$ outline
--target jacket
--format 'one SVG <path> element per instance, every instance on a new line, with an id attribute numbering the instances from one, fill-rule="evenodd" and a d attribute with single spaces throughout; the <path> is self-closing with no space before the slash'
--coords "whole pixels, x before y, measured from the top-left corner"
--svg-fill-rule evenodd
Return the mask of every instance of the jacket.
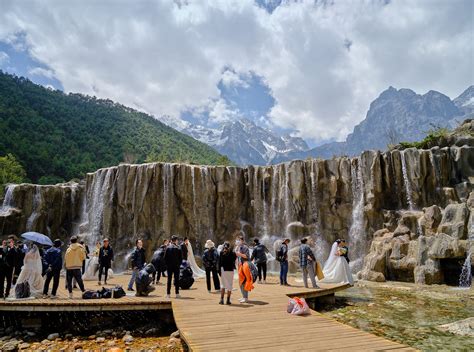
<path id="1" fill-rule="evenodd" d="M 12 269 L 11 268 L 10 264 L 11 262 L 12 256 L 11 249 L 8 247 L 0 247 L 0 270 L 4 271 Z"/>
<path id="2" fill-rule="evenodd" d="M 52 270 L 56 271 L 60 271 L 62 267 L 62 257 L 60 248 L 54 247 L 50 247 L 46 252 L 43 258 L 44 265 L 47 267 L 51 267 Z"/>
<path id="3" fill-rule="evenodd" d="M 187 260 L 188 256 L 188 250 L 187 246 L 184 242 L 180 244 L 181 252 L 182 250 L 182 258 L 183 260 Z"/>
<path id="4" fill-rule="evenodd" d="M 262 244 L 259 244 L 255 246 L 252 252 L 251 259 L 251 260 L 255 260 L 255 264 L 259 264 L 267 262 L 267 258 L 266 253 L 269 252 L 267 248 Z"/>
<path id="5" fill-rule="evenodd" d="M 243 264 L 239 266 L 239 285 L 244 285 L 244 290 L 246 291 L 250 291 L 254 288 L 253 283 L 253 279 L 252 274 L 250 270 L 248 262 L 244 262 Z"/>
<path id="6" fill-rule="evenodd" d="M 161 245 L 154 253 L 151 262 L 154 266 L 156 270 L 161 272 L 166 269 L 166 266 L 164 258 L 166 247 L 165 245 Z"/>
<path id="7" fill-rule="evenodd" d="M 211 248 L 205 250 L 202 258 L 204 267 L 208 269 L 212 269 L 217 268 L 219 257 L 217 250 L 215 248 Z"/>
<path id="8" fill-rule="evenodd" d="M 316 261 L 314 254 L 310 247 L 306 244 L 302 244 L 300 247 L 299 251 L 300 267 L 305 267 L 309 265 L 313 265 L 311 263 Z"/>
<path id="9" fill-rule="evenodd" d="M 131 261 L 132 269 L 136 268 L 141 269 L 144 267 L 146 261 L 145 252 L 144 248 L 140 248 L 136 247 L 133 252 L 131 256 Z"/>
<path id="10" fill-rule="evenodd" d="M 82 267 L 82 263 L 85 259 L 86 255 L 84 247 L 81 244 L 77 243 L 71 243 L 66 252 L 64 260 L 66 269 L 81 269 Z"/>
<path id="11" fill-rule="evenodd" d="M 167 267 L 167 269 L 179 269 L 181 263 L 183 258 L 181 249 L 176 245 L 175 244 L 171 244 L 166 248 L 165 255 L 165 263 Z"/>
<path id="12" fill-rule="evenodd" d="M 227 253 L 221 252 L 218 259 L 219 273 L 223 270 L 226 271 L 232 271 L 235 269 L 236 255 L 233 251 L 229 250 Z"/>
<path id="13" fill-rule="evenodd" d="M 154 273 L 155 273 L 155 267 L 151 264 L 149 264 L 141 270 L 139 272 L 135 279 L 136 289 L 138 294 L 140 294 L 144 292 L 146 292 L 152 281 L 153 280 L 149 277 Z"/>
<path id="14" fill-rule="evenodd" d="M 283 243 L 282 243 L 277 253 L 276 254 L 276 259 L 280 262 L 287 262 L 288 260 L 288 248 L 287 244 Z"/>
<path id="15" fill-rule="evenodd" d="M 99 264 L 103 266 L 107 266 L 110 267 L 111 265 L 111 263 L 114 259 L 114 253 L 112 247 L 109 245 L 107 248 L 103 246 L 100 248 L 99 253 Z"/>

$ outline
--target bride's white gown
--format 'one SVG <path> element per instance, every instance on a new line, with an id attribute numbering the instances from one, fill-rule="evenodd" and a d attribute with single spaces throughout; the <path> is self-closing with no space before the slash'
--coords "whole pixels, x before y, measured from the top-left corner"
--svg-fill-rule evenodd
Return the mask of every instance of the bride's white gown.
<path id="1" fill-rule="evenodd" d="M 342 256 L 337 255 L 338 246 L 336 242 L 332 246 L 330 254 L 323 268 L 324 279 L 323 279 L 318 282 L 325 283 L 348 283 L 353 285 L 353 278 L 350 269 L 349 265 L 346 259 Z"/>
<path id="2" fill-rule="evenodd" d="M 193 276 L 197 278 L 200 277 L 205 277 L 205 271 L 200 268 L 196 263 L 192 247 L 190 243 L 188 242 L 187 246 L 188 252 L 188 258 L 185 259 L 188 261 L 193 272 Z"/>
<path id="3" fill-rule="evenodd" d="M 30 291 L 32 297 L 41 297 L 44 283 L 42 275 L 42 264 L 41 259 L 38 248 L 35 244 L 25 255 L 24 260 L 24 264 L 22 268 L 17 281 L 17 285 L 21 283 L 27 282 L 29 283 Z M 14 291 L 12 295 L 14 298 Z"/>

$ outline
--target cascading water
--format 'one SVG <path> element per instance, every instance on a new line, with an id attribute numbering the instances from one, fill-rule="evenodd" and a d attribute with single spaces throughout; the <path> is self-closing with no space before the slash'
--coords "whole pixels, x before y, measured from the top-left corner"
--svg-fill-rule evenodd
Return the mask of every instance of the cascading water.
<path id="1" fill-rule="evenodd" d="M 13 192 L 16 185 L 12 184 L 9 184 L 6 189 L 5 195 L 2 206 L 0 208 L 0 214 L 6 213 L 7 211 L 13 207 L 14 207 L 13 198 Z"/>
<path id="2" fill-rule="evenodd" d="M 408 176 L 408 171 L 407 171 L 405 150 L 404 149 L 401 153 L 402 172 L 404 181 L 406 196 L 407 203 L 409 207 L 409 210 L 414 210 L 414 203 L 412 197 L 412 189 L 410 180 Z"/>
<path id="3" fill-rule="evenodd" d="M 352 206 L 352 221 L 349 233 L 349 247 L 352 259 L 350 263 L 351 271 L 354 273 L 362 269 L 363 259 L 367 253 L 367 240 L 364 229 L 365 229 L 364 222 L 364 187 L 363 182 L 362 169 L 360 166 L 360 159 L 354 159 L 351 165 L 351 181 L 353 201 Z"/>
<path id="4" fill-rule="evenodd" d="M 30 231 L 34 230 L 34 228 L 37 218 L 39 214 L 39 208 L 42 202 L 41 191 L 41 187 L 39 186 L 35 186 L 35 191 L 33 199 L 32 208 L 32 212 L 27 221 L 26 226 L 26 231 Z"/>
<path id="5" fill-rule="evenodd" d="M 471 267 L 472 267 L 471 262 L 472 253 L 470 251 L 467 255 L 467 256 L 463 265 L 461 275 L 460 273 L 459 286 L 461 288 L 467 288 L 471 287 L 472 282 L 472 278 Z"/>

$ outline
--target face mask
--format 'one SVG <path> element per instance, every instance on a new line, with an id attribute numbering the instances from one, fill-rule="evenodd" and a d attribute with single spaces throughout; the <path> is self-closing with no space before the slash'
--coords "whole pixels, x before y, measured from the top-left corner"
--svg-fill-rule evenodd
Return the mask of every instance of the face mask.
<path id="1" fill-rule="evenodd" d="M 238 247 L 241 243 L 241 240 L 236 240 L 235 243 Z"/>

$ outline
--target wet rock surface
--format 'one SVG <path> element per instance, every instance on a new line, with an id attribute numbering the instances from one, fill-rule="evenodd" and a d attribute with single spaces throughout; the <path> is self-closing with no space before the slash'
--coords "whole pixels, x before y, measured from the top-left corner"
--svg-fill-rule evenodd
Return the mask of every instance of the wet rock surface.
<path id="1" fill-rule="evenodd" d="M 379 283 L 364 281 L 360 281 L 352 288 L 336 294 L 336 306 L 322 312 L 337 320 L 355 327 L 395 341 L 409 345 L 423 351 L 469 351 L 474 344 L 474 337 L 468 333 L 474 325 L 472 318 L 474 314 L 474 289 L 461 290 L 444 285 L 425 285 L 396 282 Z"/>

